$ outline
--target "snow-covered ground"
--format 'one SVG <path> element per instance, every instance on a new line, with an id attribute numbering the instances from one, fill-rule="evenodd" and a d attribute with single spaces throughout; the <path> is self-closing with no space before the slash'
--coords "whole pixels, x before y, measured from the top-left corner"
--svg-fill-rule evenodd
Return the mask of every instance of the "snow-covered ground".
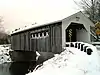
<path id="1" fill-rule="evenodd" d="M 97 51 L 96 47 L 86 43 L 81 42 L 82 44 L 86 44 L 83 46 L 88 46 L 89 49 L 90 47 L 93 51 L 91 55 L 88 55 L 87 52 L 81 51 L 80 49 L 72 47 L 65 47 L 63 52 L 60 54 L 55 54 L 55 57 L 52 58 L 44 62 L 42 66 L 40 67 L 37 66 L 33 72 L 31 73 L 25 74 L 28 75 L 41 75 L 39 74 L 44 75 L 57 75 L 55 74 L 60 75 L 100 75 L 100 51 Z M 11 62 L 10 55 L 9 57 L 9 52 L 11 49 L 10 50 L 10 45 L 0 45 L 0 64 L 7 62 Z"/>
<path id="2" fill-rule="evenodd" d="M 99 55 L 97 51 L 96 47 L 86 43 L 82 43 L 84 44 L 93 50 L 92 54 L 90 55 L 87 54 L 87 52 L 82 51 L 79 49 L 72 47 L 67 47 L 63 48 L 66 49 L 60 54 L 55 54 L 55 57 L 52 58 L 44 62 L 42 66 L 38 68 L 38 65 L 32 73 L 25 74 L 28 75 L 100 75 L 100 64 Z"/>
<path id="3" fill-rule="evenodd" d="M 7 62 L 11 62 L 10 56 L 9 53 L 10 49 L 11 51 L 10 44 L 5 44 L 7 45 L 0 45 L 0 64 Z"/>

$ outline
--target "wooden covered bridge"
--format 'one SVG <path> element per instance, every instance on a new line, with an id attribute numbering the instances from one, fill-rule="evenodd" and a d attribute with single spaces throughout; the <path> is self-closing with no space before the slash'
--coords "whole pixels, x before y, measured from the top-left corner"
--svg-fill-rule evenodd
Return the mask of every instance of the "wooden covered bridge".
<path id="1" fill-rule="evenodd" d="M 91 42 L 91 37 L 92 35 L 90 31 L 90 27 L 95 25 L 81 12 L 77 12 L 77 13 L 71 15 L 61 20 L 52 22 L 50 23 L 39 25 L 33 25 L 33 27 L 24 29 L 25 30 L 20 30 L 16 31 L 11 34 L 11 40 L 12 50 L 14 50 L 16 52 L 22 52 L 22 54 L 26 53 L 26 55 L 29 51 L 29 53 L 37 51 L 41 53 L 46 57 L 48 54 L 49 53 L 59 53 L 61 52 L 63 47 L 65 46 L 66 42 L 73 42 L 80 41 L 87 42 Z M 16 53 L 15 53 L 14 55 L 20 55 Z"/>

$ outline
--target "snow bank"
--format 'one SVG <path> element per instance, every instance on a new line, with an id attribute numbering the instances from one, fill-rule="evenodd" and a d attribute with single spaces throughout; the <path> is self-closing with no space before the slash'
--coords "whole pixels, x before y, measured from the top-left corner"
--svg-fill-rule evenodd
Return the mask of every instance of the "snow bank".
<path id="1" fill-rule="evenodd" d="M 11 49 L 10 50 L 10 45 L 0 45 L 0 64 L 7 62 L 11 62 L 11 58 L 10 57 L 9 52 Z"/>
<path id="2" fill-rule="evenodd" d="M 55 57 L 52 58 L 43 63 L 44 64 L 40 67 L 38 68 L 37 69 L 38 65 L 32 73 L 25 74 L 28 75 L 100 75 L 100 65 L 99 58 L 96 47 L 93 46 L 89 44 L 85 43 L 84 44 L 89 47 L 93 50 L 93 51 L 91 55 L 89 55 L 85 52 L 80 50 L 80 49 L 72 47 L 67 47 L 63 48 L 66 49 L 60 54 L 55 54 Z"/>

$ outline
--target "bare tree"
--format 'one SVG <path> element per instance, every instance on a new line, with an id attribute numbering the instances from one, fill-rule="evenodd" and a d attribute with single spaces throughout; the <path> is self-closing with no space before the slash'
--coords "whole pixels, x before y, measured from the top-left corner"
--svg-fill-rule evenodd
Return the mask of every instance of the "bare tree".
<path id="1" fill-rule="evenodd" d="M 2 16 L 0 16 L 0 44 L 5 44 L 9 43 L 10 36 L 5 32 L 5 29 L 3 25 L 4 21 Z"/>
<path id="2" fill-rule="evenodd" d="M 5 29 L 3 25 L 4 20 L 3 22 L 3 18 L 4 17 L 0 16 L 0 32 L 4 33 L 5 31 Z"/>
<path id="3" fill-rule="evenodd" d="M 82 0 L 79 2 L 78 2 L 74 0 L 75 3 L 82 9 L 83 9 L 85 14 L 88 15 L 89 18 L 95 23 L 99 21 L 100 21 L 100 0 Z"/>
<path id="4" fill-rule="evenodd" d="M 92 29 L 95 29 L 96 37 L 97 37 L 96 41 L 99 41 L 100 31 L 100 0 L 81 0 L 80 2 L 76 2 L 75 0 L 74 1 L 80 8 L 84 10 L 83 12 L 91 19 L 89 20 L 92 20 L 95 24 L 96 22 L 95 26 L 96 27 Z"/>

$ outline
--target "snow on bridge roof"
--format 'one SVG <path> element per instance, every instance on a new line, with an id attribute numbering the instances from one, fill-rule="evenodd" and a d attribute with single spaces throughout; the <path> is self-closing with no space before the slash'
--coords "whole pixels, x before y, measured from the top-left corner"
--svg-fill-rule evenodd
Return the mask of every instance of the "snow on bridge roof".
<path id="1" fill-rule="evenodd" d="M 12 31 L 11 35 L 12 34 L 13 34 L 24 31 L 34 28 L 38 28 L 39 27 L 44 26 L 55 23 L 60 22 L 63 20 L 59 20 L 57 21 L 51 22 L 42 24 L 38 24 L 30 25 L 22 28 L 16 29 L 15 30 L 17 31 Z"/>
<path id="2" fill-rule="evenodd" d="M 84 15 L 81 11 L 77 11 L 79 12 L 75 12 L 68 14 L 66 14 L 66 17 L 62 18 L 62 19 L 49 22 L 48 22 L 41 24 L 34 24 L 27 26 L 26 26 L 22 28 L 16 29 L 14 31 L 13 30 L 11 34 L 13 34 L 24 31 L 31 29 L 36 28 L 43 26 L 44 26 L 55 23 L 60 22 L 65 19 L 70 17 L 76 14 L 81 13 Z M 90 20 L 89 19 L 89 21 L 90 21 Z"/>
<path id="3" fill-rule="evenodd" d="M 66 17 L 64 17 L 60 19 L 49 22 L 48 22 L 41 24 L 36 24 L 27 26 L 22 28 L 18 28 L 17 30 L 17 27 L 14 31 L 13 30 L 11 34 L 13 34 L 24 31 L 34 28 L 41 27 L 39 26 L 44 26 L 55 23 L 60 22 L 67 17 L 71 16 L 71 15 L 81 12 L 79 11 L 75 12 L 73 12 L 69 14 L 66 14 Z"/>

